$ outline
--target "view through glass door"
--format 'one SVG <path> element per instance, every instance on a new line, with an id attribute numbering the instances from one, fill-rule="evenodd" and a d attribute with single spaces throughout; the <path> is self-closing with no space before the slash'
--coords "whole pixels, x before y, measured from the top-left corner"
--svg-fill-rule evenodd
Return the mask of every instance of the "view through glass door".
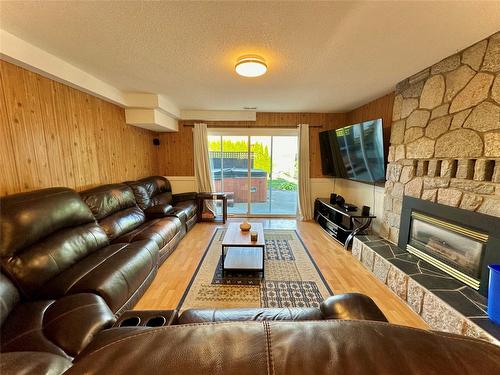
<path id="1" fill-rule="evenodd" d="M 209 153 L 213 178 L 216 191 L 224 191 L 228 196 L 228 213 L 234 215 L 295 215 L 297 211 L 297 188 L 298 176 L 297 165 L 298 151 L 296 135 L 236 135 L 228 134 L 226 130 L 223 134 L 209 135 Z"/>

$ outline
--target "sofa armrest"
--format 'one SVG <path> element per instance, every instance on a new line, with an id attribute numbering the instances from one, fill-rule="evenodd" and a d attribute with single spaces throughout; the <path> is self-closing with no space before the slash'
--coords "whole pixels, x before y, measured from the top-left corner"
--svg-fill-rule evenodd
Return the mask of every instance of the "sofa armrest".
<path id="1" fill-rule="evenodd" d="M 169 204 L 164 203 L 166 204 L 160 204 L 150 207 L 145 210 L 144 211 L 148 219 L 154 219 L 161 218 L 172 215 L 174 211 L 173 207 Z"/>
<path id="2" fill-rule="evenodd" d="M 177 321 L 177 325 L 198 323 L 217 322 L 242 321 L 296 321 L 321 320 L 321 312 L 316 308 L 311 307 L 309 308 L 304 307 L 302 308 L 243 308 L 221 309 L 187 309 L 180 315 Z"/>
<path id="3" fill-rule="evenodd" d="M 72 362 L 68 359 L 55 354 L 44 352 L 21 352 L 9 352 L 1 353 L 0 358 L 0 373 L 3 375 L 37 374 L 48 374 L 55 375 L 64 373 L 69 368 L 72 366 Z"/>
<path id="4" fill-rule="evenodd" d="M 196 200 L 197 196 L 197 193 L 195 192 L 188 192 L 184 193 L 172 194 L 172 200 L 173 206 L 174 204 L 179 202 L 192 200 Z"/>
<path id="5" fill-rule="evenodd" d="M 92 342 L 82 351 L 74 359 L 74 363 L 75 363 L 84 358 L 90 354 L 98 350 L 115 342 L 120 341 L 125 338 L 135 333 L 140 333 L 151 329 L 150 327 L 140 326 L 133 326 L 129 327 L 123 326 L 125 327 L 113 327 L 109 329 L 104 330 L 97 334 Z"/>
<path id="6" fill-rule="evenodd" d="M 319 305 L 324 319 L 364 320 L 369 320 L 387 322 L 387 319 L 372 299 L 365 295 L 358 293 L 348 293 L 334 296 L 328 298 Z"/>
<path id="7" fill-rule="evenodd" d="M 103 298 L 95 294 L 89 293 L 82 293 L 80 294 L 68 295 L 56 301 L 47 308 L 43 318 L 43 331 L 46 337 L 60 347 L 69 355 L 74 357 L 86 347 L 91 342 L 95 335 L 103 329 L 111 327 L 115 321 L 115 316 L 109 308 Z"/>

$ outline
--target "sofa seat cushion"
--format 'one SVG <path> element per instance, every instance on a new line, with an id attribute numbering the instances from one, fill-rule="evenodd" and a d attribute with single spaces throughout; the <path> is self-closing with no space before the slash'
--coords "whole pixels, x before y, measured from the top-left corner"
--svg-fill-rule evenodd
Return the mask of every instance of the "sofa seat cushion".
<path id="1" fill-rule="evenodd" d="M 174 209 L 184 211 L 186 215 L 188 220 L 196 216 L 197 210 L 197 206 L 195 201 L 193 200 L 189 200 L 185 201 L 182 201 L 175 204 Z"/>
<path id="2" fill-rule="evenodd" d="M 181 221 L 176 217 L 165 217 L 165 218 L 148 221 L 136 229 L 114 240 L 115 243 L 121 242 L 130 243 L 138 241 L 153 240 L 157 245 L 159 249 L 161 249 L 168 244 L 181 229 Z"/>
<path id="3" fill-rule="evenodd" d="M 115 322 L 115 317 L 103 299 L 96 294 L 84 293 L 63 297 L 57 300 L 48 300 L 24 303 L 18 304 L 8 317 L 6 323 L 2 328 L 1 335 L 2 351 L 43 351 L 67 357 L 74 357 L 84 349 L 98 332 L 105 328 L 109 328 Z"/>
<path id="4" fill-rule="evenodd" d="M 230 321 L 292 321 L 319 320 L 323 319 L 322 315 L 319 309 L 315 308 L 235 308 L 233 309 L 189 309 L 183 312 L 178 319 L 178 324 L 186 324 Z"/>
<path id="5" fill-rule="evenodd" d="M 147 219 L 152 220 L 150 219 L 162 218 L 173 214 L 174 210 L 172 206 L 169 204 L 165 203 L 163 204 L 159 204 L 148 208 L 144 210 L 144 211 L 146 215 Z"/>
<path id="6" fill-rule="evenodd" d="M 91 254 L 43 286 L 40 291 L 40 296 L 56 298 L 64 295 L 85 292 L 93 292 L 103 297 L 114 314 L 122 307 L 142 284 L 149 274 L 158 265 L 158 247 L 154 241 L 139 241 L 129 244 L 113 244 Z"/>

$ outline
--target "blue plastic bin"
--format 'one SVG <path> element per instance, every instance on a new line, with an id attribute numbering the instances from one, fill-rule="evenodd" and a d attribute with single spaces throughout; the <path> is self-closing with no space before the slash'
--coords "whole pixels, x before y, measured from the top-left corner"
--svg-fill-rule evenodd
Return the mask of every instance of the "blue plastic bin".
<path id="1" fill-rule="evenodd" d="M 488 266 L 490 271 L 489 276 L 488 299 L 487 312 L 490 319 L 495 323 L 500 325 L 500 264 L 493 264 Z"/>

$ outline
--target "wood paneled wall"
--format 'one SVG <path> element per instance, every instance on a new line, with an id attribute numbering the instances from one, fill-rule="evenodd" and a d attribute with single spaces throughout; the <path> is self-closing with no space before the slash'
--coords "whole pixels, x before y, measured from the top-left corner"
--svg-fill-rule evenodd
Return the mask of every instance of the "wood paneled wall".
<path id="1" fill-rule="evenodd" d="M 202 121 L 210 126 L 243 128 L 260 127 L 267 127 L 274 128 L 295 126 L 302 123 L 306 123 L 315 126 L 310 128 L 310 169 L 311 177 L 323 177 L 321 170 L 321 164 L 318 132 L 339 127 L 346 123 L 346 114 L 342 113 L 257 113 L 256 121 L 227 122 L 223 121 L 216 122 Z M 192 126 L 196 121 L 179 121 L 179 132 L 175 133 L 163 133 L 160 135 L 161 143 L 159 154 L 159 167 L 161 175 L 178 176 L 190 176 L 194 175 L 193 161 L 193 151 Z"/>
<path id="2" fill-rule="evenodd" d="M 159 134 L 127 125 L 123 109 L 110 103 L 9 63 L 0 60 L 0 151 L 1 163 L 0 196 L 39 188 L 55 186 L 66 186 L 80 190 L 101 184 L 137 179 L 145 176 L 157 174 L 175 176 L 194 176 L 193 158 L 192 121 L 179 121 L 179 132 Z M 256 122 L 207 122 L 211 126 L 230 127 L 289 127 L 304 123 L 310 124 L 310 171 L 313 178 L 324 177 L 321 172 L 321 163 L 318 132 L 333 129 L 349 124 L 381 117 L 384 121 L 385 135 L 385 145 L 389 144 L 390 129 L 394 94 L 390 93 L 348 113 L 257 113 Z M 159 136 L 162 144 L 154 147 L 151 140 Z"/>
<path id="3" fill-rule="evenodd" d="M 274 127 L 274 128 L 295 126 L 302 123 L 306 123 L 315 126 L 310 128 L 310 175 L 314 178 L 324 177 L 321 171 L 321 162 L 318 133 L 325 130 L 334 129 L 351 124 L 382 117 L 384 126 L 384 143 L 387 151 L 389 143 L 394 93 L 390 93 L 351 111 L 346 113 L 257 113 L 256 121 L 227 122 L 223 121 L 216 122 L 202 121 L 210 126 L 243 128 L 248 127 Z M 196 121 L 179 121 L 179 133 L 164 133 L 160 134 L 161 143 L 159 154 L 159 170 L 162 175 L 177 176 L 194 176 L 193 159 L 193 151 L 192 126 Z"/>
<path id="4" fill-rule="evenodd" d="M 352 124 L 375 119 L 382 118 L 383 122 L 384 146 L 386 159 L 387 161 L 388 150 L 390 143 L 390 132 L 391 128 L 394 98 L 395 96 L 393 91 L 392 93 L 385 95 L 370 102 L 347 113 L 347 123 Z"/>
<path id="5" fill-rule="evenodd" d="M 130 126 L 125 123 L 124 109 L 117 106 L 9 63 L 0 60 L 1 73 L 0 78 L 0 155 L 1 161 L 0 196 L 40 188 L 56 186 L 66 186 L 80 190 L 100 184 L 136 179 L 158 173 L 158 148 L 152 144 L 152 139 L 159 136 L 156 133 Z"/>

